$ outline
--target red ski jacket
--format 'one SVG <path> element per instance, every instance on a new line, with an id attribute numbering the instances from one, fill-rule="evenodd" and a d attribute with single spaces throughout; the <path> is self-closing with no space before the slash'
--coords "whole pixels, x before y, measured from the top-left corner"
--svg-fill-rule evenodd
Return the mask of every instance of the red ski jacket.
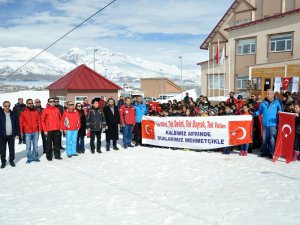
<path id="1" fill-rule="evenodd" d="M 134 125 L 136 122 L 136 115 L 135 110 L 133 105 L 129 106 L 128 106 L 125 104 L 120 107 L 120 120 L 122 125 Z"/>
<path id="2" fill-rule="evenodd" d="M 28 133 L 41 132 L 42 130 L 41 126 L 40 115 L 38 111 L 34 109 L 29 109 L 27 106 L 25 110 L 26 111 L 21 112 L 19 121 L 20 127 L 20 133 Z"/>
<path id="3" fill-rule="evenodd" d="M 48 103 L 46 107 L 44 110 L 43 110 L 41 118 L 41 122 L 44 133 L 45 132 L 59 130 L 60 130 L 61 123 L 60 125 L 61 118 L 61 115 L 59 109 L 55 106 L 50 106 Z"/>
<path id="4" fill-rule="evenodd" d="M 79 114 L 77 110 L 75 110 L 72 112 L 68 110 L 66 110 L 63 114 L 61 120 L 61 130 L 79 130 L 81 126 L 81 123 Z"/>

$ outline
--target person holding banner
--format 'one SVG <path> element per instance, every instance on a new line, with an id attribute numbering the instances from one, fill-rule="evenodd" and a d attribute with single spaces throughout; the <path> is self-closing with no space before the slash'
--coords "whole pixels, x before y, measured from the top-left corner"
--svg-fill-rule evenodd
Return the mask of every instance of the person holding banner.
<path id="1" fill-rule="evenodd" d="M 262 114 L 263 132 L 263 140 L 261 152 L 260 157 L 268 157 L 269 159 L 273 159 L 274 152 L 276 139 L 277 135 L 278 119 L 278 112 L 283 111 L 282 104 L 280 100 L 276 97 L 273 90 L 269 89 L 268 89 L 266 93 L 267 97 L 266 98 L 260 105 L 258 111 L 257 111 L 253 114 L 253 118 Z"/>
<path id="2" fill-rule="evenodd" d="M 146 104 L 143 103 L 143 100 L 141 96 L 138 96 L 137 99 L 137 101 L 134 106 L 135 111 L 136 115 L 135 131 L 134 138 L 135 142 L 135 146 L 142 145 L 142 136 L 141 125 L 142 117 L 148 113 Z"/>
<path id="3" fill-rule="evenodd" d="M 131 103 L 131 99 L 128 97 L 126 97 L 125 100 L 125 104 L 120 107 L 120 119 L 123 129 L 123 143 L 124 149 L 127 149 L 129 147 L 135 147 L 131 144 L 132 138 L 133 126 L 135 125 L 136 121 L 136 115 L 134 106 Z"/>

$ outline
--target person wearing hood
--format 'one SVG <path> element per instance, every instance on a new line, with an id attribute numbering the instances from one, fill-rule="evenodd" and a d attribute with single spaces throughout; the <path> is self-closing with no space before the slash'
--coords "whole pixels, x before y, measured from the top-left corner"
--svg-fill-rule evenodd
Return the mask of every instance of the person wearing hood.
<path id="1" fill-rule="evenodd" d="M 8 143 L 9 153 L 9 161 L 11 166 L 15 168 L 15 162 L 14 164 L 15 156 L 15 138 L 18 138 L 19 134 L 19 123 L 17 119 L 15 114 L 9 109 L 11 105 L 9 101 L 4 101 L 3 104 L 3 111 L 1 107 L 0 114 L 0 147 L 1 165 L 1 169 L 5 168 L 6 164 L 6 147 Z"/>
<path id="2" fill-rule="evenodd" d="M 21 112 L 23 112 L 25 110 L 26 106 L 23 102 L 23 98 L 18 98 L 18 103 L 16 103 L 12 110 L 16 117 L 18 122 L 19 122 L 19 120 Z M 25 143 L 25 136 L 20 136 L 19 139 L 19 144 L 22 144 L 22 141 L 24 145 Z"/>
<path id="3" fill-rule="evenodd" d="M 67 104 L 67 109 L 63 114 L 61 120 L 61 131 L 66 134 L 66 151 L 67 157 L 71 158 L 73 156 L 79 156 L 76 152 L 77 142 L 78 131 L 80 128 L 81 124 L 80 117 L 78 112 L 75 108 L 74 104 L 72 101 L 68 101 Z"/>
<path id="4" fill-rule="evenodd" d="M 20 117 L 19 124 L 20 122 L 20 134 L 25 134 L 26 146 L 26 151 L 27 159 L 26 163 L 30 163 L 34 161 L 39 162 L 40 161 L 38 157 L 38 137 L 42 130 L 39 112 L 34 108 L 33 101 L 32 99 L 27 99 L 26 102 L 26 107 L 25 111 L 21 112 Z"/>
<path id="5" fill-rule="evenodd" d="M 267 157 L 272 160 L 274 153 L 276 140 L 277 136 L 278 118 L 278 112 L 283 111 L 282 103 L 281 102 L 275 95 L 273 90 L 269 89 L 266 91 L 267 96 L 264 101 L 260 104 L 258 111 L 257 111 L 253 114 L 253 118 L 262 114 L 263 132 L 263 142 L 260 156 L 263 157 Z"/>
<path id="6" fill-rule="evenodd" d="M 55 103 L 54 98 L 48 98 L 48 103 L 46 107 L 43 111 L 42 113 L 41 122 L 44 133 L 47 137 L 46 150 L 46 157 L 48 161 L 52 161 L 53 155 L 53 151 L 55 159 L 61 160 L 60 145 L 60 140 L 61 136 L 60 127 L 61 115 L 59 110 L 55 105 Z"/>

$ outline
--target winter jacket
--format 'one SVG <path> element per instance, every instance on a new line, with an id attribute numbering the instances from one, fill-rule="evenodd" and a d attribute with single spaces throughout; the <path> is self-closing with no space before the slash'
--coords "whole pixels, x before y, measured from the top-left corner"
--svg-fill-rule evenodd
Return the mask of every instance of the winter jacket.
<path id="1" fill-rule="evenodd" d="M 20 118 L 19 120 L 20 128 L 20 132 L 21 134 L 26 133 L 30 133 L 41 132 L 42 130 L 40 116 L 39 112 L 33 108 L 33 109 L 26 107 L 25 111 L 21 112 Z"/>
<path id="2" fill-rule="evenodd" d="M 59 109 L 60 114 L 62 115 L 65 110 L 63 106 L 59 104 L 60 105 L 55 106 Z"/>
<path id="3" fill-rule="evenodd" d="M 226 105 L 231 105 L 239 103 L 237 102 L 239 101 L 235 98 L 228 98 L 226 101 Z"/>
<path id="4" fill-rule="evenodd" d="M 26 106 L 25 104 L 21 104 L 17 103 L 17 105 L 16 103 L 13 109 L 13 112 L 18 120 L 19 120 L 21 112 L 23 112 L 25 110 Z"/>
<path id="5" fill-rule="evenodd" d="M 141 104 L 137 103 L 134 106 L 136 114 L 136 123 L 141 123 L 142 119 L 143 116 L 148 113 L 148 112 L 146 104 L 142 103 Z"/>
<path id="6" fill-rule="evenodd" d="M 260 105 L 258 111 L 255 112 L 253 116 L 258 116 L 261 114 L 263 114 L 262 119 L 263 126 L 268 127 L 273 127 L 278 125 L 278 112 L 283 110 L 281 102 L 277 97 L 274 97 L 274 100 L 270 103 L 269 103 L 266 98 Z"/>
<path id="7" fill-rule="evenodd" d="M 129 106 L 125 104 L 120 107 L 120 120 L 122 125 L 134 125 L 136 122 L 136 115 L 134 106 L 132 105 Z"/>
<path id="8" fill-rule="evenodd" d="M 80 118 L 80 124 L 81 124 L 80 128 L 78 132 L 78 137 L 82 137 L 86 136 L 86 118 L 84 110 L 77 110 Z"/>
<path id="9" fill-rule="evenodd" d="M 73 112 L 68 109 L 63 113 L 63 114 L 61 118 L 61 130 L 79 130 L 80 126 L 81 126 L 79 113 L 77 112 L 79 111 L 75 110 Z"/>
<path id="10" fill-rule="evenodd" d="M 117 106 L 113 106 L 114 108 L 114 113 L 111 112 L 113 111 L 109 108 L 111 107 L 107 105 L 103 108 L 103 112 L 105 116 L 106 122 L 106 126 L 109 128 L 105 131 L 106 133 L 106 139 L 107 141 L 112 140 L 117 140 L 119 139 L 119 135 L 118 126 L 120 122 L 120 119 L 119 110 Z"/>
<path id="11" fill-rule="evenodd" d="M 105 120 L 104 115 L 102 109 L 98 108 L 96 109 L 92 107 L 88 111 L 86 119 L 86 126 L 88 130 L 89 128 L 91 132 L 102 131 L 103 127 L 104 125 L 105 127 Z"/>
<path id="12" fill-rule="evenodd" d="M 18 136 L 20 135 L 19 130 L 19 122 L 15 114 L 11 111 L 10 112 L 10 117 L 12 125 L 12 136 Z M 0 136 L 1 138 L 5 138 L 6 136 L 6 116 L 4 111 L 2 110 L 0 110 Z"/>
<path id="13" fill-rule="evenodd" d="M 45 109 L 44 109 L 42 113 L 41 120 L 42 127 L 44 132 L 60 130 L 61 123 L 61 115 L 59 109 L 55 106 L 50 106 L 48 103 Z"/>
<path id="14" fill-rule="evenodd" d="M 119 99 L 117 105 L 119 109 L 122 105 L 126 104 L 125 103 L 124 99 Z"/>

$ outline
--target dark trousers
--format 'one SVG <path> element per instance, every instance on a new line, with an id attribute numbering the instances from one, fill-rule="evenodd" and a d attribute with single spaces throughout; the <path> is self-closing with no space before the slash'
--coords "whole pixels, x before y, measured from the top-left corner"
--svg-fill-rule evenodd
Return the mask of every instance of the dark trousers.
<path id="1" fill-rule="evenodd" d="M 47 139 L 47 137 L 44 133 L 44 132 L 41 133 L 43 148 L 43 153 L 46 153 Z"/>
<path id="2" fill-rule="evenodd" d="M 136 123 L 135 126 L 135 130 L 134 139 L 137 144 L 142 144 L 142 136 L 141 123 Z"/>
<path id="3" fill-rule="evenodd" d="M 86 137 L 83 136 L 78 136 L 77 139 L 77 152 L 85 152 L 84 138 Z"/>
<path id="4" fill-rule="evenodd" d="M 109 149 L 110 145 L 111 140 L 106 140 L 106 147 L 108 147 Z M 112 140 L 113 142 L 113 147 L 116 147 L 117 143 L 117 140 Z"/>
<path id="5" fill-rule="evenodd" d="M 60 149 L 61 132 L 58 130 L 54 130 L 56 131 L 48 131 L 47 137 L 46 148 L 46 156 L 48 160 L 51 160 L 53 157 L 53 153 L 54 151 L 54 156 L 55 158 L 59 158 L 61 156 Z"/>
<path id="6" fill-rule="evenodd" d="M 23 143 L 21 142 L 25 143 L 25 134 L 22 135 L 22 133 L 19 137 L 19 144 Z"/>
<path id="7" fill-rule="evenodd" d="M 14 138 L 11 134 L 10 136 L 6 136 L 5 138 L 0 138 L 0 149 L 1 161 L 2 163 L 6 163 L 6 147 L 8 143 L 9 153 L 9 161 L 12 162 L 15 160 L 15 136 Z"/>
<path id="8" fill-rule="evenodd" d="M 101 146 L 101 131 L 96 131 L 92 132 L 91 130 L 90 138 L 90 142 L 91 152 L 95 152 L 95 138 L 97 138 L 97 150 L 100 150 Z"/>

